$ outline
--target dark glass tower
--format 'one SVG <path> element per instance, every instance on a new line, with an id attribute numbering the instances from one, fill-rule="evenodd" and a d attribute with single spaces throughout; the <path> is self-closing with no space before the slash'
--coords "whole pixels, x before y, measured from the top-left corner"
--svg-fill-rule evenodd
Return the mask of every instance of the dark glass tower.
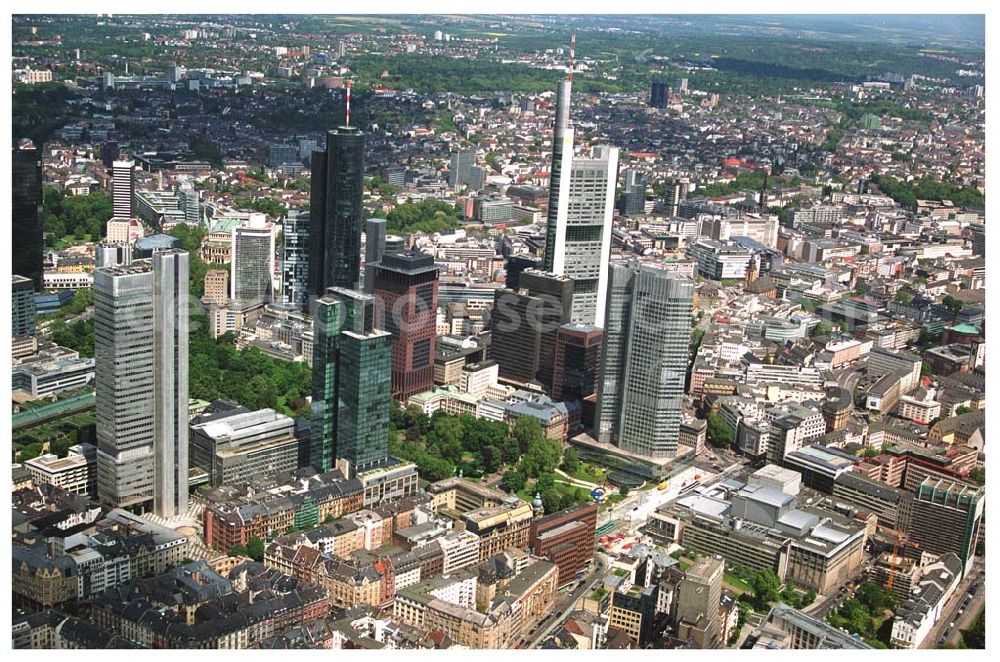
<path id="1" fill-rule="evenodd" d="M 42 177 L 41 149 L 35 147 L 31 141 L 25 140 L 12 148 L 12 244 L 13 248 L 12 263 L 12 272 L 30 279 L 36 291 L 42 291 L 43 271 L 42 186 Z"/>
<path id="2" fill-rule="evenodd" d="M 349 460 L 352 470 L 384 459 L 388 454 L 388 437 L 391 364 L 390 333 L 376 330 L 374 298 L 370 294 L 339 288 L 331 288 L 326 295 L 317 299 L 314 320 L 313 387 L 313 418 L 310 443 L 310 462 L 317 470 L 326 471 L 332 469 L 339 458 Z"/>
<path id="3" fill-rule="evenodd" d="M 355 127 L 343 126 L 327 132 L 326 150 L 312 153 L 312 182 L 310 202 L 309 259 L 309 297 L 323 297 L 329 287 L 352 289 L 359 287 L 362 221 L 362 201 L 365 139 L 363 133 Z"/>

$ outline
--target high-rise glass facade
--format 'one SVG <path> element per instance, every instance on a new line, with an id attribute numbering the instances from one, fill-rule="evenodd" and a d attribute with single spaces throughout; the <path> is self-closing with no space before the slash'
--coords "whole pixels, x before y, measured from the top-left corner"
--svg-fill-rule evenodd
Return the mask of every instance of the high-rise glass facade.
<path id="1" fill-rule="evenodd" d="M 37 292 L 42 290 L 43 270 L 42 185 L 41 149 L 36 147 L 29 141 L 22 141 L 20 145 L 14 145 L 12 152 L 12 269 L 13 273 L 31 279 Z"/>
<path id="2" fill-rule="evenodd" d="M 324 296 L 328 287 L 338 287 L 350 289 L 359 287 L 362 221 L 362 201 L 364 166 L 365 136 L 358 128 L 342 126 L 328 132 L 325 151 L 312 152 L 312 184 L 310 200 L 310 220 L 309 290 L 311 298 Z"/>
<path id="3" fill-rule="evenodd" d="M 131 218 L 133 214 L 134 182 L 134 161 L 126 160 L 113 161 L 112 175 L 113 216 L 119 218 Z"/>
<path id="4" fill-rule="evenodd" d="M 154 512 L 164 518 L 186 513 L 188 504 L 188 474 L 189 386 L 188 371 L 189 255 L 185 250 L 173 249 L 154 252 L 152 258 L 154 285 L 154 454 Z"/>
<path id="5" fill-rule="evenodd" d="M 16 338 L 35 335 L 36 311 L 33 282 L 28 278 L 15 274 L 12 278 L 12 336 Z"/>
<path id="6" fill-rule="evenodd" d="M 98 494 L 102 503 L 112 507 L 147 507 L 154 498 L 154 362 L 154 322 L 153 273 L 147 260 L 125 267 L 116 267 L 94 270 L 95 369 Z"/>
<path id="7" fill-rule="evenodd" d="M 95 369 L 98 497 L 107 506 L 145 510 L 150 508 L 165 518 L 186 511 L 188 480 L 187 438 L 188 424 L 188 322 L 189 254 L 184 250 L 170 249 L 155 252 L 151 260 L 139 260 L 127 266 L 100 268 L 94 271 Z"/>
<path id="8" fill-rule="evenodd" d="M 569 122 L 570 110 L 571 81 L 561 81 L 557 91 L 557 102 L 550 181 L 549 201 L 543 267 L 547 271 L 558 276 L 566 276 L 574 280 L 572 315 L 573 322 L 603 326 L 606 291 L 606 275 L 604 270 L 609 260 L 619 153 L 617 148 L 605 146 L 594 147 L 589 157 L 574 158 L 574 132 Z"/>
<path id="9" fill-rule="evenodd" d="M 615 444 L 624 449 L 654 458 L 669 458 L 676 455 L 691 330 L 691 308 L 694 291 L 694 282 L 654 265 L 634 261 L 610 264 L 606 327 L 604 339 L 604 373 L 600 388 L 597 418 L 599 440 Z"/>
<path id="10" fill-rule="evenodd" d="M 270 303 L 273 295 L 272 284 L 272 270 L 274 251 L 274 237 L 269 227 L 234 227 L 232 237 L 231 268 L 230 280 L 234 299 L 242 303 L 250 304 L 263 302 Z"/>
<path id="11" fill-rule="evenodd" d="M 313 384 L 313 418 L 310 443 L 310 463 L 317 469 L 326 471 L 334 467 L 339 459 L 347 459 L 353 468 L 385 458 L 388 454 L 389 390 L 391 375 L 390 333 L 376 330 L 374 297 L 358 291 L 331 287 L 324 296 L 317 299 L 314 317 Z"/>
<path id="12" fill-rule="evenodd" d="M 290 209 L 283 224 L 282 291 L 282 300 L 285 304 L 293 306 L 302 311 L 308 311 L 308 269 L 309 247 L 309 214 Z"/>
<path id="13" fill-rule="evenodd" d="M 555 274 L 571 277 L 574 282 L 572 321 L 600 326 L 604 325 L 607 282 L 606 266 L 610 258 L 611 236 L 619 150 L 613 147 L 595 147 L 590 158 L 573 158 L 568 185 L 569 195 L 565 213 L 560 215 L 561 228 L 559 236 L 562 247 L 561 261 L 557 256 Z"/>

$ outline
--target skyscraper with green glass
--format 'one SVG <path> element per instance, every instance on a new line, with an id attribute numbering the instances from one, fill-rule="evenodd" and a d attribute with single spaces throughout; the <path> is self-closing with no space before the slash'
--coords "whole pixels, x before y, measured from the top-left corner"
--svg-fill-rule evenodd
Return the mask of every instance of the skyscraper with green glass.
<path id="1" fill-rule="evenodd" d="M 375 308 L 373 295 L 343 288 L 329 288 L 324 296 L 317 299 L 314 320 L 313 381 L 313 419 L 310 444 L 310 462 L 317 470 L 331 470 L 339 459 L 347 459 L 353 472 L 358 468 L 380 461 L 388 456 L 389 412 L 391 369 L 391 333 L 375 330 Z"/>

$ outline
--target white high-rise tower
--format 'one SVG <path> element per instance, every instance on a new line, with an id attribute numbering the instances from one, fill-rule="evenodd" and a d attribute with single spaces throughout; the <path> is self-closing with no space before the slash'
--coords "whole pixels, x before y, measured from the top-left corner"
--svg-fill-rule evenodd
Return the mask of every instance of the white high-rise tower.
<path id="1" fill-rule="evenodd" d="M 589 156 L 574 157 L 574 132 L 569 119 L 573 59 L 575 55 L 575 32 L 571 44 L 571 62 L 567 80 L 560 82 L 557 92 L 556 117 L 550 173 L 550 192 L 543 269 L 555 275 L 571 277 L 574 282 L 572 322 L 604 326 L 607 285 L 607 265 L 609 261 L 619 151 L 617 147 L 599 146 L 593 148 Z"/>

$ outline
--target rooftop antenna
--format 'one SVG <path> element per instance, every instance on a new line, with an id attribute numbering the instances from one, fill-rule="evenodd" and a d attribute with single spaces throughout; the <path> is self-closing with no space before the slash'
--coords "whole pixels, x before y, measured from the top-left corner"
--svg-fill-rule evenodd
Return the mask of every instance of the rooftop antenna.
<path id="1" fill-rule="evenodd" d="M 575 63 L 576 30 L 572 31 L 570 46 L 570 61 L 569 68 L 567 74 L 567 80 L 572 82 L 573 78 L 573 74 Z"/>
<path id="2" fill-rule="evenodd" d="M 345 82 L 346 88 L 346 126 L 349 127 L 350 125 L 350 116 L 351 94 L 352 81 L 349 79 Z"/>

